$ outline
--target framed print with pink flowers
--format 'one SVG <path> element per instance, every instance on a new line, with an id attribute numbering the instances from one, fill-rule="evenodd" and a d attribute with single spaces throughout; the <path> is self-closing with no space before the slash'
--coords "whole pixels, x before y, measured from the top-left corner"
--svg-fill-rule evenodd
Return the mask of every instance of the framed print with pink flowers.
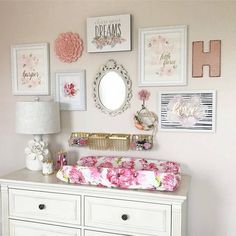
<path id="1" fill-rule="evenodd" d="M 93 17 L 87 18 L 87 52 L 92 53 L 102 52 L 123 51 L 131 51 L 131 14 L 126 14 L 124 15 L 115 15 L 111 16 Z"/>
<path id="2" fill-rule="evenodd" d="M 161 92 L 159 98 L 159 131 L 177 131 L 200 132 L 215 132 L 216 100 L 216 91 L 212 90 L 208 91 L 204 90 L 202 91 L 180 92 Z"/>
<path id="3" fill-rule="evenodd" d="M 85 70 L 80 70 L 82 71 L 72 72 L 57 72 L 56 75 L 56 81 L 55 100 L 59 102 L 60 104 L 60 109 L 63 110 L 79 110 L 81 111 L 86 110 L 86 91 L 85 74 Z"/>
<path id="4" fill-rule="evenodd" d="M 180 26 L 174 26 L 151 28 L 143 28 L 139 29 L 139 86 L 171 86 L 186 85 L 187 55 L 187 25 L 182 25 Z"/>
<path id="5" fill-rule="evenodd" d="M 12 81 L 12 89 L 14 95 L 49 95 L 49 58 L 48 56 L 49 52 L 47 43 L 41 43 L 39 44 L 26 44 L 14 45 L 11 47 Z"/>

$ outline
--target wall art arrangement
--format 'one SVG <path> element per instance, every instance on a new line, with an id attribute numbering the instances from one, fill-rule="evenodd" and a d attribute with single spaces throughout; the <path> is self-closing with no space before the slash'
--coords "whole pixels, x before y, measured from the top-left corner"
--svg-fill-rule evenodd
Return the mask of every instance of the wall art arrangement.
<path id="1" fill-rule="evenodd" d="M 81 57 L 83 49 L 83 42 L 79 35 L 77 33 L 67 32 L 65 33 L 61 33 L 57 38 L 54 43 L 54 50 L 57 57 L 63 62 L 67 63 L 71 63 L 76 61 Z"/>
<path id="2" fill-rule="evenodd" d="M 102 52 L 123 51 L 127 51 L 131 50 L 131 17 L 130 13 L 125 15 L 118 15 L 99 17 L 93 17 L 87 18 L 87 52 Z"/>
<path id="3" fill-rule="evenodd" d="M 186 81 L 187 49 L 187 28 L 186 24 L 181 26 L 160 27 L 154 28 L 143 28 L 139 29 L 139 86 L 169 86 L 186 85 Z"/>
<path id="4" fill-rule="evenodd" d="M 211 40 L 209 44 L 209 50 L 206 52 L 204 52 L 204 42 L 202 41 L 197 41 L 192 43 L 192 77 L 196 78 L 203 77 L 203 67 L 206 66 L 209 68 L 209 77 L 220 77 L 221 73 L 221 41 L 219 40 Z"/>
<path id="5" fill-rule="evenodd" d="M 86 87 L 85 76 L 85 72 L 86 71 L 82 70 L 81 71 L 73 72 L 57 72 L 56 75 L 56 87 L 55 96 L 56 94 L 55 100 L 59 102 L 60 104 L 60 109 L 63 110 L 76 110 L 81 111 L 86 110 Z"/>
<path id="6" fill-rule="evenodd" d="M 139 145 L 146 149 L 143 144 L 150 143 L 158 123 L 160 131 L 188 131 L 215 132 L 215 119 L 216 91 L 168 92 L 161 93 L 159 99 L 159 122 L 155 113 L 148 110 L 145 104 L 151 94 L 145 88 L 139 92 L 139 97 L 142 102 L 142 108 L 134 114 L 135 127 L 143 131 L 153 131 L 150 140 L 143 136 L 133 136 L 134 149 L 140 149 Z M 139 87 L 157 86 L 187 86 L 187 25 L 182 25 L 162 27 L 139 28 Z M 12 84 L 14 95 L 49 95 L 49 46 L 46 42 L 37 44 L 25 44 L 13 45 L 11 49 L 12 57 Z M 123 66 L 110 59 L 108 64 L 104 65 L 102 70 L 97 75 L 93 84 L 93 95 L 96 106 L 104 112 L 114 116 L 123 112 L 130 106 L 129 102 L 132 96 L 131 86 L 132 82 Z M 87 52 L 92 53 L 127 51 L 131 51 L 131 14 L 94 17 L 87 18 Z M 82 111 L 86 110 L 86 92 L 85 69 L 80 71 L 62 72 L 55 73 L 55 99 L 60 102 L 60 110 L 75 110 Z M 192 77 L 203 77 L 203 66 L 209 66 L 209 77 L 219 77 L 221 72 L 221 40 L 211 40 L 209 44 L 209 51 L 204 51 L 204 41 L 197 41 L 192 43 Z M 54 42 L 54 51 L 57 58 L 64 63 L 72 63 L 78 61 L 83 52 L 83 41 L 78 33 L 66 32 L 58 35 Z M 117 95 L 114 99 L 106 98 L 106 92 L 118 91 L 118 87 L 114 86 L 114 82 L 119 83 L 122 93 Z M 116 98 L 120 99 L 117 104 Z"/>
<path id="7" fill-rule="evenodd" d="M 49 95 L 49 68 L 48 47 L 48 43 L 41 43 L 39 44 L 24 44 L 14 45 L 11 47 L 12 81 L 12 87 L 14 95 Z"/>
<path id="8" fill-rule="evenodd" d="M 160 119 L 159 126 L 159 130 L 166 131 L 192 131 L 211 132 L 215 132 L 216 95 L 216 91 L 196 91 L 192 92 L 162 92 L 159 99 L 160 103 L 159 107 L 160 111 L 159 118 Z"/>

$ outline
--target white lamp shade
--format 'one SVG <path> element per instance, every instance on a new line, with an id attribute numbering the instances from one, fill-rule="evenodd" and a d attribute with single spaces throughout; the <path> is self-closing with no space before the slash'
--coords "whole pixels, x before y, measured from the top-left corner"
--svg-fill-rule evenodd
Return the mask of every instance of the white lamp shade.
<path id="1" fill-rule="evenodd" d="M 47 101 L 48 102 L 40 101 L 36 101 L 34 102 L 17 102 L 16 105 L 16 124 L 15 129 L 16 127 L 16 133 L 29 134 L 39 135 L 44 134 L 49 134 L 56 133 L 60 131 L 60 117 L 59 104 L 55 102 Z"/>

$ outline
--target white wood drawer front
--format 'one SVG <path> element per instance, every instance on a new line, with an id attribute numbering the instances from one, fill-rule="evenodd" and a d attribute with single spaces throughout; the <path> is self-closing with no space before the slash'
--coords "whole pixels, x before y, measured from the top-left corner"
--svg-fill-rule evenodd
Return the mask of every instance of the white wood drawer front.
<path id="1" fill-rule="evenodd" d="M 85 236 L 125 236 L 127 235 L 115 234 L 111 233 L 107 233 L 95 231 L 86 230 L 85 232 Z"/>
<path id="2" fill-rule="evenodd" d="M 80 236 L 80 229 L 76 229 L 49 225 L 34 223 L 19 221 L 14 220 L 10 220 L 10 236 Z"/>
<path id="3" fill-rule="evenodd" d="M 47 222 L 54 222 L 71 224 L 80 225 L 80 219 L 81 203 L 80 196 L 66 194 L 50 193 L 37 191 L 33 191 L 13 189 L 9 189 L 9 204 L 10 218 L 24 218 L 32 220 L 39 220 Z"/>
<path id="4" fill-rule="evenodd" d="M 156 204 L 132 201 L 90 197 L 86 196 L 85 199 L 85 226 L 97 227 L 107 229 L 114 229 L 120 231 L 136 233 L 140 233 L 158 236 L 170 236 L 171 222 L 171 206 L 169 205 Z"/>

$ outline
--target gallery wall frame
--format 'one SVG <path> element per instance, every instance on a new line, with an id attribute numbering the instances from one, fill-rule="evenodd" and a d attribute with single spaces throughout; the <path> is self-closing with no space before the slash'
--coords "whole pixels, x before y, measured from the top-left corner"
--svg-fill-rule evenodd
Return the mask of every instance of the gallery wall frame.
<path id="1" fill-rule="evenodd" d="M 100 17 L 91 17 L 87 18 L 87 52 L 92 53 L 104 52 L 127 51 L 131 50 L 131 14 L 125 14 L 123 15 L 102 16 Z"/>
<path id="2" fill-rule="evenodd" d="M 86 110 L 86 84 L 85 77 L 86 75 L 85 70 L 78 70 L 80 71 L 60 72 L 56 72 L 55 75 L 56 79 L 55 96 L 55 100 L 60 103 L 60 110 L 73 110 L 82 111 Z"/>
<path id="3" fill-rule="evenodd" d="M 36 44 L 17 44 L 11 46 L 11 58 L 12 80 L 12 91 L 13 95 L 49 95 L 49 43 L 38 43 Z"/>
<path id="4" fill-rule="evenodd" d="M 216 125 L 216 90 L 203 90 L 201 91 L 168 91 L 159 93 L 159 119 L 158 130 L 160 131 L 199 132 L 206 132 L 215 133 Z"/>
<path id="5" fill-rule="evenodd" d="M 177 26 L 158 27 L 152 28 L 140 28 L 139 31 L 139 86 L 170 86 L 187 85 L 187 78 L 186 80 L 187 73 L 187 25 L 179 25 Z"/>

